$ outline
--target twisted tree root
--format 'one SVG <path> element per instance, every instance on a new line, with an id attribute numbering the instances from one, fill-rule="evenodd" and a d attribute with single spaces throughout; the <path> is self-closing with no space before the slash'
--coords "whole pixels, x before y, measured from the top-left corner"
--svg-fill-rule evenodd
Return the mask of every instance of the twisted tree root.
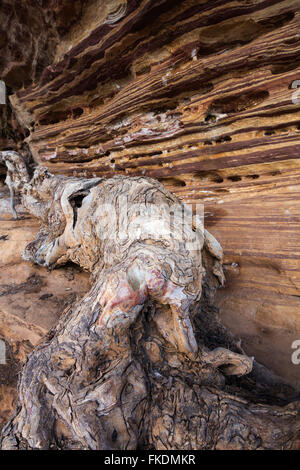
<path id="1" fill-rule="evenodd" d="M 191 213 L 191 223 L 183 226 L 180 214 L 184 208 L 182 203 L 157 182 L 148 178 L 77 179 L 51 175 L 47 170 L 38 167 L 31 181 L 21 157 L 12 151 L 1 154 L 9 169 L 11 188 L 21 196 L 23 205 L 41 220 L 41 229 L 36 239 L 27 246 L 24 253 L 25 259 L 52 268 L 71 260 L 90 272 L 94 282 L 90 292 L 63 315 L 57 326 L 28 358 L 20 377 L 18 403 L 15 414 L 2 431 L 1 449 L 131 449 L 142 448 L 171 449 L 263 449 L 296 448 L 299 444 L 298 436 L 300 427 L 297 401 L 284 407 L 257 404 L 229 393 L 224 375 L 245 375 L 252 370 L 252 359 L 220 347 L 210 352 L 197 338 L 194 326 L 195 315 L 199 315 L 202 286 L 211 277 L 223 284 L 222 250 L 217 241 L 200 226 L 196 227 Z M 145 213 L 156 208 L 155 216 L 149 221 Z M 172 211 L 171 236 L 169 216 Z"/>

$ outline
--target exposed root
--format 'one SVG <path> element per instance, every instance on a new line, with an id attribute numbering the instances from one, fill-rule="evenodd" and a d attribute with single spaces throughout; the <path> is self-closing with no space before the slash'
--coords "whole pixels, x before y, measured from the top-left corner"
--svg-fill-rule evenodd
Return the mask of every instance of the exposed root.
<path id="1" fill-rule="evenodd" d="M 141 448 L 172 449 L 233 448 L 238 449 L 297 448 L 300 425 L 297 402 L 284 408 L 255 404 L 226 392 L 224 375 L 242 376 L 251 372 L 253 360 L 244 355 L 220 347 L 211 351 L 197 340 L 194 327 L 195 316 L 199 314 L 202 286 L 212 278 L 224 282 L 221 245 L 203 227 L 183 226 L 180 216 L 185 208 L 182 203 L 159 183 L 148 178 L 117 176 L 111 179 L 79 179 L 51 175 L 46 169 L 38 168 L 30 181 L 25 165 L 17 153 L 7 152 L 1 155 L 10 170 L 10 185 L 21 197 L 24 206 L 42 221 L 40 233 L 25 249 L 24 258 L 52 269 L 71 260 L 90 272 L 94 282 L 90 291 L 66 313 L 45 341 L 28 358 L 20 377 L 18 403 L 14 416 L 2 431 L 1 449 L 132 449 Z M 150 208 L 153 212 L 151 220 L 147 218 Z M 172 228 L 170 232 L 170 212 L 172 212 Z"/>

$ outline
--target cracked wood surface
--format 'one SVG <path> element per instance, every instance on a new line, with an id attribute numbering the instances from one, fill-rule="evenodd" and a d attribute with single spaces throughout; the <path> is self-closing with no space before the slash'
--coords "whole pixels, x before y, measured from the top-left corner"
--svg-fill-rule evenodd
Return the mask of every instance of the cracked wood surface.
<path id="1" fill-rule="evenodd" d="M 299 92 L 297 83 L 300 78 L 299 0 L 202 0 L 113 0 L 73 1 L 71 11 L 67 1 L 22 2 L 22 7 L 15 8 L 12 1 L 6 0 L 0 8 L 0 70 L 7 87 L 13 114 L 1 120 L 0 150 L 19 148 L 25 138 L 36 162 L 48 167 L 52 173 L 83 177 L 146 176 L 156 178 L 184 202 L 205 203 L 206 227 L 222 242 L 228 285 L 216 295 L 223 322 L 242 337 L 244 348 L 299 389 L 299 368 L 291 363 L 291 343 L 299 338 L 300 285 L 299 244 Z"/>
<path id="2" fill-rule="evenodd" d="M 218 284 L 223 282 L 222 267 L 222 249 L 212 235 L 198 227 L 185 227 L 179 240 L 165 236 L 157 240 L 147 235 L 147 228 L 138 239 L 132 238 L 121 246 L 110 226 L 111 217 L 99 216 L 97 209 L 106 202 L 112 202 L 115 208 L 124 189 L 128 199 L 126 210 L 129 225 L 136 216 L 132 209 L 137 199 L 141 205 L 157 205 L 162 223 L 166 218 L 165 206 L 174 207 L 174 202 L 183 207 L 182 203 L 157 182 L 148 178 L 77 179 L 53 175 L 38 166 L 31 180 L 22 159 L 16 152 L 3 152 L 2 157 L 10 169 L 9 182 L 14 191 L 20 193 L 23 205 L 42 221 L 40 233 L 25 249 L 23 257 L 42 266 L 55 267 L 71 259 L 92 273 L 92 289 L 80 300 L 67 309 L 57 325 L 28 357 L 19 380 L 17 408 L 14 415 L 2 431 L 1 449 L 134 449 L 138 448 L 173 449 L 295 449 L 299 447 L 299 403 L 295 401 L 277 406 L 259 402 L 258 365 L 245 355 L 228 333 L 227 340 L 236 351 L 218 347 L 211 350 L 204 343 L 211 341 L 205 320 L 206 312 L 202 300 L 212 295 Z M 237 397 L 224 377 L 242 377 L 251 373 L 256 384 L 251 393 L 244 391 L 246 397 Z M 190 237 L 197 241 L 190 250 Z M 20 173 L 26 176 L 21 184 Z M 175 215 L 175 235 L 178 226 Z"/>

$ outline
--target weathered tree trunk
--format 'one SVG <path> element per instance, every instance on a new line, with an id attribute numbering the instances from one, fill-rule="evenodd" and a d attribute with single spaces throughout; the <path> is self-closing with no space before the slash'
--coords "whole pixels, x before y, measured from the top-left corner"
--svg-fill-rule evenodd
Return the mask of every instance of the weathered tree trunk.
<path id="1" fill-rule="evenodd" d="M 266 395 L 267 387 L 258 381 L 259 366 L 247 357 L 229 334 L 223 330 L 211 313 L 210 298 L 218 283 L 223 283 L 222 248 L 191 214 L 192 226 L 182 225 L 177 207 L 185 207 L 159 183 L 148 178 L 79 179 L 55 176 L 38 167 L 31 180 L 22 159 L 16 152 L 3 152 L 2 156 L 8 168 L 8 181 L 12 194 L 20 193 L 24 206 L 42 221 L 41 230 L 35 241 L 29 244 L 24 253 L 26 259 L 51 268 L 72 260 L 92 273 L 94 284 L 86 296 L 66 311 L 56 327 L 28 358 L 20 377 L 18 403 L 14 416 L 2 431 L 1 449 L 150 449 L 289 449 L 299 447 L 299 401 L 284 406 L 277 393 L 276 402 Z M 159 208 L 151 222 L 155 232 L 169 226 L 168 211 L 172 214 L 172 237 L 164 230 L 158 239 L 150 234 L 144 209 Z M 113 226 L 113 208 L 118 215 L 118 224 Z M 269 378 L 271 394 L 273 378 Z"/>

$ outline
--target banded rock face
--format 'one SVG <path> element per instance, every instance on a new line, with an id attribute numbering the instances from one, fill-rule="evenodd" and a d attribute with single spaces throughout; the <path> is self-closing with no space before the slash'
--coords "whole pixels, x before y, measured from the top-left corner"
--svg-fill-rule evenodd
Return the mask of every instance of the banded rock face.
<path id="1" fill-rule="evenodd" d="M 227 267 L 227 286 L 218 293 L 217 300 L 224 323 L 241 336 L 246 351 L 299 387 L 299 367 L 291 363 L 291 343 L 300 336 L 299 191 L 300 107 L 296 88 L 300 75 L 300 9 L 298 0 L 201 1 L 197 0 L 113 0 L 109 1 L 74 2 L 74 11 L 68 16 L 65 2 L 40 2 L 31 40 L 14 35 L 13 44 L 19 44 L 21 57 L 29 65 L 22 69 L 11 66 L 11 73 L 0 71 L 13 92 L 10 99 L 14 113 L 27 136 L 26 140 L 36 162 L 49 168 L 52 173 L 91 177 L 110 177 L 116 174 L 149 176 L 158 179 L 186 203 L 205 203 L 206 227 L 218 238 L 224 248 Z M 39 70 L 34 69 L 34 42 L 41 33 L 46 42 L 51 31 L 52 48 L 39 48 Z M 33 14 L 29 3 L 24 2 L 24 17 L 14 16 L 14 23 L 24 30 Z M 3 57 L 11 64 L 15 63 L 8 52 L 13 40 L 9 38 L 2 43 Z M 52 12 L 51 28 L 44 28 L 45 11 Z M 61 26 L 67 16 L 69 20 L 65 29 Z"/>

